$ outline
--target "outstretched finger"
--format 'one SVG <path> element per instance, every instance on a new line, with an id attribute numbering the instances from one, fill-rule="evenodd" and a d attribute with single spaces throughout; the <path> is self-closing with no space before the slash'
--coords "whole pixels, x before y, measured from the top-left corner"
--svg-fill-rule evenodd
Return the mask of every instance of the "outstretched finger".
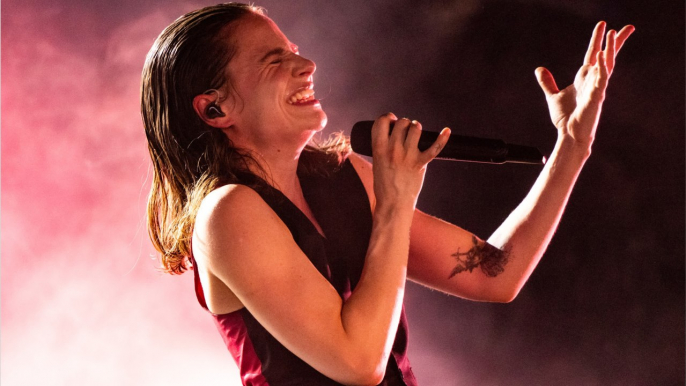
<path id="1" fill-rule="evenodd" d="M 614 67 L 615 61 L 615 52 L 616 54 L 615 45 L 616 31 L 610 30 L 607 34 L 605 51 L 604 52 L 604 57 L 606 61 L 607 70 L 611 73 Z"/>
<path id="2" fill-rule="evenodd" d="M 607 55 L 605 51 L 601 51 L 597 53 L 598 72 L 598 76 L 596 80 L 595 87 L 600 90 L 605 90 L 608 84 L 609 72 L 607 64 L 607 59 L 608 61 Z"/>
<path id="3" fill-rule="evenodd" d="M 540 86 L 547 97 L 551 96 L 558 93 L 559 91 L 553 76 L 545 67 L 539 67 L 535 70 L 535 74 Z"/>
<path id="4" fill-rule="evenodd" d="M 629 36 L 635 31 L 635 27 L 632 25 L 627 25 L 620 30 L 616 37 L 615 50 L 615 56 L 616 56 Z"/>
<path id="5" fill-rule="evenodd" d="M 443 149 L 447 143 L 450 137 L 451 130 L 447 127 L 442 130 L 440 134 L 434 143 L 430 147 L 419 154 L 418 160 L 421 165 L 425 165 L 435 158 Z"/>
<path id="6" fill-rule="evenodd" d="M 603 20 L 596 25 L 594 29 L 588 49 L 584 59 L 584 65 L 595 65 L 595 64 L 597 54 L 601 49 L 606 24 Z"/>

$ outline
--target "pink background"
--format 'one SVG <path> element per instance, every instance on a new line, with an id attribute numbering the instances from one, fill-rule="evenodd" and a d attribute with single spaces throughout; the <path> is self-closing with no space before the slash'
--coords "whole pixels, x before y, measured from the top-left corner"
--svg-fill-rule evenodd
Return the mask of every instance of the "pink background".
<path id="1" fill-rule="evenodd" d="M 633 22 L 638 28 L 622 53 L 610 90 L 596 147 L 547 256 L 518 299 L 510 305 L 477 304 L 451 298 L 411 285 L 406 298 L 412 330 L 410 356 L 421 385 L 636 384 L 683 384 L 684 365 L 683 230 L 683 4 L 669 12 L 635 1 L 578 1 L 568 5 L 553 1 L 467 1 L 456 2 L 381 1 L 377 2 L 267 1 L 261 3 L 303 54 L 317 61 L 316 90 L 330 119 L 328 131 L 347 130 L 356 120 L 371 119 L 389 110 L 421 120 L 429 130 L 455 124 L 459 133 L 501 138 L 550 151 L 554 137 L 532 70 L 546 64 L 565 86 L 580 63 L 594 22 L 605 17 L 614 28 Z M 208 315 L 196 304 L 190 274 L 174 277 L 160 273 L 145 229 L 145 203 L 151 176 L 139 110 L 139 81 L 143 60 L 156 35 L 176 17 L 209 2 L 199 1 L 10 1 L 2 1 L 2 139 L 1 384 L 12 385 L 239 385 L 236 369 Z M 518 165 L 443 164 L 431 166 L 419 207 L 457 223 L 486 237 L 522 197 L 540 169 Z"/>

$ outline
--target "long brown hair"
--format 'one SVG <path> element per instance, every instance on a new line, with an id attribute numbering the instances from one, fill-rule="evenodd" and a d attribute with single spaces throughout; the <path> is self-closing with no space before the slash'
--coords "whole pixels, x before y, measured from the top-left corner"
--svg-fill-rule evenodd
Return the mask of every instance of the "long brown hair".
<path id="1" fill-rule="evenodd" d="M 153 179 L 147 207 L 147 220 L 149 236 L 160 257 L 163 271 L 178 275 L 192 267 L 191 242 L 196 214 L 202 200 L 213 190 L 225 184 L 249 181 L 263 181 L 264 175 L 256 176 L 249 170 L 249 165 L 259 171 L 259 166 L 248 152 L 236 148 L 224 132 L 205 123 L 196 113 L 192 104 L 193 98 L 209 89 L 232 88 L 225 70 L 236 52 L 235 43 L 230 38 L 238 20 L 253 13 L 263 15 L 263 8 L 237 3 L 227 3 L 203 8 L 184 15 L 167 27 L 156 40 L 147 56 L 142 74 L 141 91 L 141 108 L 153 170 Z M 301 155 L 299 170 L 306 174 L 327 173 L 339 166 L 350 150 L 347 139 L 340 134 L 322 145 L 308 145 Z"/>

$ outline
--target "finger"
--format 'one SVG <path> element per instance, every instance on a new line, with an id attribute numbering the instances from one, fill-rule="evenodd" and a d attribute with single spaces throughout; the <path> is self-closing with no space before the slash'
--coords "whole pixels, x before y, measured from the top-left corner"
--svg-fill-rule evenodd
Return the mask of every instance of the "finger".
<path id="1" fill-rule="evenodd" d="M 393 126 L 393 129 L 390 135 L 390 145 L 394 147 L 398 146 L 403 147 L 406 139 L 408 130 L 411 123 L 410 119 L 404 118 L 400 118 L 402 119 L 397 120 Z"/>
<path id="2" fill-rule="evenodd" d="M 618 53 L 629 36 L 635 31 L 635 27 L 631 25 L 627 25 L 620 30 L 616 37 L 615 50 L 615 58 Z"/>
<path id="3" fill-rule="evenodd" d="M 604 90 L 607 86 L 609 76 L 608 67 L 606 63 L 606 54 L 603 50 L 597 53 L 598 72 L 598 76 L 595 83 L 595 86 L 597 89 Z"/>
<path id="4" fill-rule="evenodd" d="M 547 97 L 557 94 L 559 90 L 554 79 L 552 74 L 545 67 L 539 67 L 535 70 L 535 74 L 540 86 Z"/>
<path id="5" fill-rule="evenodd" d="M 588 49 L 584 59 L 584 64 L 594 65 L 596 58 L 597 54 L 601 49 L 602 42 L 604 34 L 606 24 L 603 20 L 596 25 L 594 29 Z"/>
<path id="6" fill-rule="evenodd" d="M 427 149 L 419 154 L 418 161 L 422 166 L 425 165 L 436 157 L 443 149 L 447 143 L 450 137 L 451 130 L 447 127 L 442 130 L 440 134 L 434 143 Z"/>
<path id="7" fill-rule="evenodd" d="M 610 30 L 607 34 L 605 52 L 603 56 L 606 60 L 606 66 L 609 73 L 611 73 L 614 67 L 615 59 L 615 45 L 616 31 Z"/>
<path id="8" fill-rule="evenodd" d="M 408 130 L 407 136 L 405 142 L 405 148 L 407 151 L 418 150 L 418 145 L 422 130 L 421 124 L 417 120 L 413 120 Z"/>
<path id="9" fill-rule="evenodd" d="M 383 115 L 376 119 L 373 125 L 372 130 L 372 149 L 374 154 L 380 149 L 385 149 L 387 145 L 389 138 L 390 123 L 397 121 L 397 117 L 392 113 L 389 112 Z"/>

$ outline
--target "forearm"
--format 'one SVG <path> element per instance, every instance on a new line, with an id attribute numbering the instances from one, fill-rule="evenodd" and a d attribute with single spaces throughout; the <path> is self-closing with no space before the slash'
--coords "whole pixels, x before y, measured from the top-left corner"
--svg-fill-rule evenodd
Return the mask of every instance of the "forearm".
<path id="1" fill-rule="evenodd" d="M 352 344 L 360 350 L 356 354 L 364 366 L 372 366 L 383 374 L 396 332 L 402 307 L 405 287 L 411 223 L 413 211 L 408 209 L 377 206 L 374 215 L 373 228 L 365 264 L 360 281 L 350 297 L 344 304 L 341 317 L 346 334 Z"/>
<path id="2" fill-rule="evenodd" d="M 366 382 L 378 384 L 383 377 L 397 329 L 402 309 L 407 271 L 411 228 L 417 197 L 421 189 L 427 164 L 437 155 L 448 140 L 450 130 L 444 130 L 434 144 L 426 151 L 419 151 L 418 144 L 421 133 L 421 126 L 418 122 L 405 119 L 398 120 L 393 114 L 389 113 L 377 118 L 372 129 L 372 142 L 374 157 L 372 190 L 374 199 L 370 199 L 373 209 L 373 227 L 364 267 L 359 281 L 351 295 L 344 303 L 341 309 L 341 321 L 345 334 L 346 346 L 355 349 L 355 361 L 362 370 Z M 390 128 L 392 122 L 394 128 L 391 135 Z"/>
<path id="3" fill-rule="evenodd" d="M 514 298 L 539 262 L 557 227 L 574 185 L 581 170 L 590 153 L 590 146 L 576 143 L 568 136 L 560 135 L 550 158 L 528 194 L 525 198 L 488 240 L 489 244 L 508 252 L 508 262 L 502 274 L 495 278 L 492 284 L 496 285 L 506 299 Z"/>

